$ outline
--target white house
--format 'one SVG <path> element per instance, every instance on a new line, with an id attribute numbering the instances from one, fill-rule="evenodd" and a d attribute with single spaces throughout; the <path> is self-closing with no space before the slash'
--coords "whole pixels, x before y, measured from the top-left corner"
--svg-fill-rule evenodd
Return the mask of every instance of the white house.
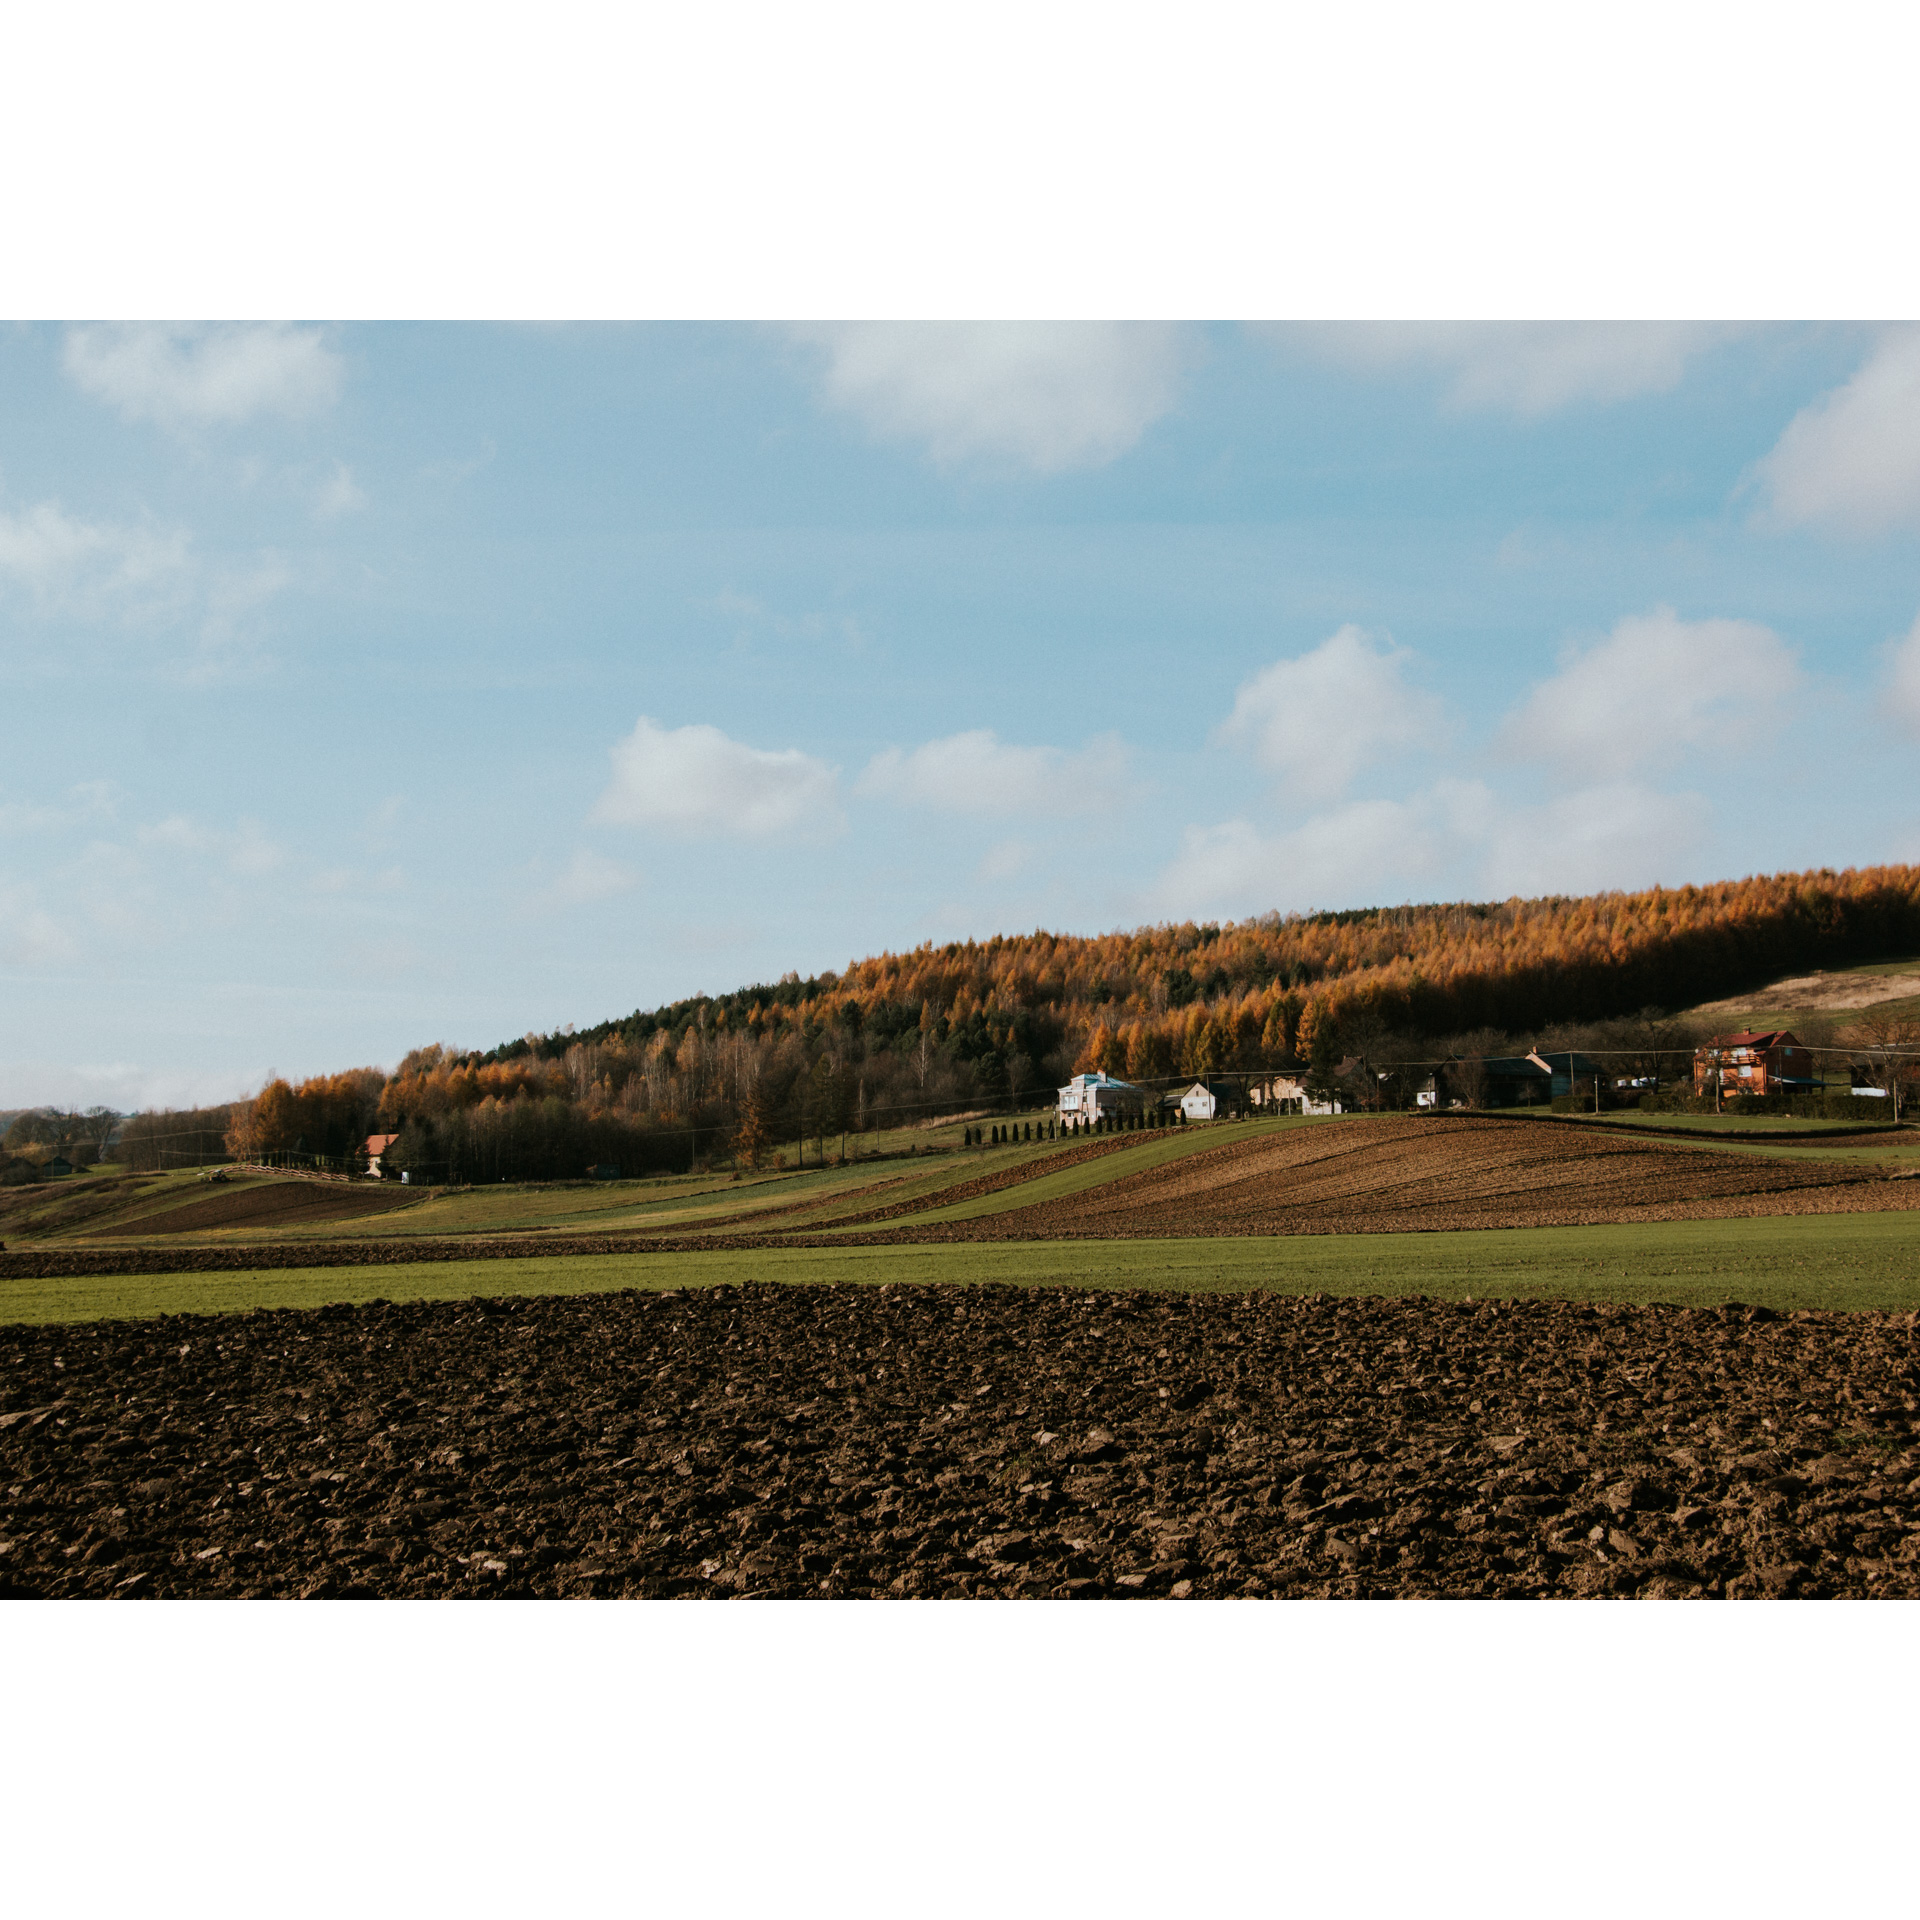
<path id="1" fill-rule="evenodd" d="M 1211 1121 L 1215 1116 L 1218 1102 L 1214 1091 L 1202 1082 L 1194 1082 L 1178 1099 L 1177 1104 L 1187 1122 Z"/>
<path id="2" fill-rule="evenodd" d="M 1337 1115 L 1344 1111 L 1339 1099 L 1319 1100 L 1306 1088 L 1304 1071 L 1290 1072 L 1282 1071 L 1250 1088 L 1250 1103 L 1268 1112 L 1319 1115 Z"/>
<path id="3" fill-rule="evenodd" d="M 1100 1118 L 1122 1111 L 1136 1111 L 1144 1102 L 1139 1088 L 1100 1072 L 1075 1076 L 1058 1091 L 1058 1112 L 1061 1122 L 1092 1124 Z"/>

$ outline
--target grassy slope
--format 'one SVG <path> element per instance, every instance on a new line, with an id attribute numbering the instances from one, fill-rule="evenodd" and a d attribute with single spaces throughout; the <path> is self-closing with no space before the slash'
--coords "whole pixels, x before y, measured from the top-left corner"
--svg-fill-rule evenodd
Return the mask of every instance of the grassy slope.
<path id="1" fill-rule="evenodd" d="M 1780 982 L 1747 996 L 1706 1003 L 1711 1012 L 1696 1009 L 1688 1018 L 1703 1018 L 1715 1023 L 1737 1019 L 1756 1031 L 1791 1026 L 1810 1011 L 1805 1005 L 1780 1005 L 1773 999 Z M 1825 977 L 1836 980 L 1856 976 L 1873 977 L 1920 972 L 1920 958 L 1908 958 L 1827 970 Z M 1920 996 L 1877 1002 L 1872 1011 L 1884 1011 L 1920 1017 Z M 1828 1010 L 1830 1017 L 1843 1024 L 1863 1010 Z"/>
<path id="2" fill-rule="evenodd" d="M 0 1322 L 66 1322 L 361 1301 L 551 1294 L 748 1282 L 1042 1284 L 1241 1291 L 1268 1288 L 1347 1295 L 1392 1294 L 1711 1304 L 1732 1300 L 1778 1308 L 1920 1308 L 1920 1219 L 1908 1213 L 1381 1236 L 770 1250 L 581 1257 L 185 1275 L 0 1281 Z"/>

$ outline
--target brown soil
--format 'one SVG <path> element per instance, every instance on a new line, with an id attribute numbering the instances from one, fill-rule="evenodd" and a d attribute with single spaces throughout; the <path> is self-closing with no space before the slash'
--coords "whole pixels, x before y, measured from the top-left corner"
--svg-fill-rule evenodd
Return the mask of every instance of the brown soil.
<path id="1" fill-rule="evenodd" d="M 1490 1121 L 1408 1119 L 1292 1130 L 1224 1145 L 1072 1196 L 965 1224 L 996 1237 L 1125 1237 L 1413 1231 L 1603 1223 L 1626 1221 L 1920 1207 L 1920 1193 L 1871 1167 L 1767 1159 L 1670 1143 Z"/>
<path id="2" fill-rule="evenodd" d="M 188 1200 L 181 1205 L 103 1229 L 87 1238 L 203 1232 L 223 1229 L 325 1224 L 368 1216 L 422 1203 L 423 1192 L 373 1186 L 334 1187 L 306 1181 L 275 1181 Z"/>
<path id="3" fill-rule="evenodd" d="M 0 1592 L 27 1595 L 1233 1596 L 1920 1595 L 1920 1316 L 1508 1305 L 1031 1290 L 756 1287 L 566 1299 L 390 1305 L 0 1331 Z"/>

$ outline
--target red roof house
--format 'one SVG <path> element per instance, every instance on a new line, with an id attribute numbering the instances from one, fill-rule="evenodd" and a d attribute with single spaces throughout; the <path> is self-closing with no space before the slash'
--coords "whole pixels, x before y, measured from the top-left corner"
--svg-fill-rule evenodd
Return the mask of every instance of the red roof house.
<path id="1" fill-rule="evenodd" d="M 1694 1066 L 1695 1093 L 1705 1097 L 1714 1091 L 1716 1080 L 1723 1095 L 1765 1095 L 1807 1091 L 1815 1085 L 1810 1054 L 1789 1029 L 1716 1036 L 1696 1051 Z"/>

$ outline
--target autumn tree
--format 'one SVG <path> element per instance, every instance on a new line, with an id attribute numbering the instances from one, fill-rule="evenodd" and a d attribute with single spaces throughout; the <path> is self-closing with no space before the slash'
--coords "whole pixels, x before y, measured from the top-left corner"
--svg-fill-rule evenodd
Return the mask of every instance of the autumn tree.
<path id="1" fill-rule="evenodd" d="M 759 1170 L 773 1144 L 771 1120 L 763 1092 L 757 1078 L 746 1094 L 735 1138 L 735 1153 L 751 1170 Z"/>

